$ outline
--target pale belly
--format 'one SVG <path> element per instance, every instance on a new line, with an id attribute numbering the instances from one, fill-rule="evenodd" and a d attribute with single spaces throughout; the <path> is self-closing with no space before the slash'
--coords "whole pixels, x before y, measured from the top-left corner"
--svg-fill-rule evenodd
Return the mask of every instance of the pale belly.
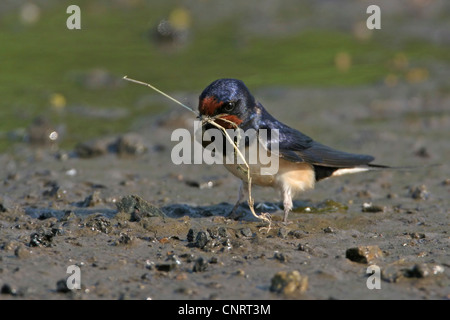
<path id="1" fill-rule="evenodd" d="M 308 189 L 314 188 L 315 182 L 315 174 L 313 166 L 307 163 L 297 163 L 288 161 L 273 155 L 264 149 L 260 150 L 255 144 L 257 144 L 256 140 L 253 140 L 249 147 L 245 148 L 244 154 L 250 170 L 251 182 L 253 185 L 268 186 L 291 194 Z M 248 177 L 247 166 L 237 159 L 240 158 L 234 152 L 234 160 L 228 164 L 224 156 L 224 165 L 227 170 L 237 177 L 245 182 L 248 182 Z M 256 154 L 256 157 L 250 157 Z"/>
<path id="2" fill-rule="evenodd" d="M 250 164 L 250 169 L 251 183 L 255 185 L 264 186 L 268 186 L 284 190 L 288 189 L 293 193 L 302 191 L 313 188 L 315 184 L 315 176 L 313 166 L 307 163 L 294 163 L 283 159 L 279 159 L 279 164 L 278 169 L 275 173 L 270 170 L 270 174 L 263 174 L 268 172 L 267 167 L 259 164 Z M 246 182 L 248 182 L 248 176 L 246 164 L 224 164 L 225 168 L 237 177 Z"/>
<path id="3" fill-rule="evenodd" d="M 270 186 L 274 187 L 276 184 L 276 174 L 269 174 L 265 175 L 261 174 L 261 166 L 257 165 L 250 165 L 250 173 L 252 184 L 263 186 Z M 225 168 L 234 175 L 245 182 L 248 182 L 248 175 L 247 168 L 245 164 L 224 164 Z"/>

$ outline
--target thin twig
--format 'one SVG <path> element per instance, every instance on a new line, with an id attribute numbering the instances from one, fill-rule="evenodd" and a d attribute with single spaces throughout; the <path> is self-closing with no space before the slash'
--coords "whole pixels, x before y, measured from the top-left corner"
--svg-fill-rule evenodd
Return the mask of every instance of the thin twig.
<path id="1" fill-rule="evenodd" d="M 149 87 L 155 91 L 161 94 L 167 98 L 178 104 L 197 115 L 198 117 L 198 113 L 196 112 L 191 108 L 182 103 L 169 95 L 160 90 L 153 86 L 147 83 L 139 81 L 134 79 L 128 78 L 128 76 L 124 76 L 123 78 L 124 80 L 132 82 Z"/>

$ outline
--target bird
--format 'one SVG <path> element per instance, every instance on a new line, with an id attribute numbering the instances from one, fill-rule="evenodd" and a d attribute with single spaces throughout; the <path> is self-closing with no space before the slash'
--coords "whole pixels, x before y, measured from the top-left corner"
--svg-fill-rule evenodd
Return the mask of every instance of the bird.
<path id="1" fill-rule="evenodd" d="M 261 164 L 257 162 L 249 165 L 252 184 L 264 187 L 271 187 L 280 192 L 283 202 L 283 222 L 288 224 L 288 216 L 293 208 L 293 198 L 299 193 L 309 189 L 313 189 L 316 183 L 327 178 L 349 173 L 359 172 L 389 167 L 372 163 L 375 158 L 371 155 L 357 154 L 340 151 L 320 143 L 303 133 L 283 123 L 270 114 L 252 94 L 242 80 L 229 78 L 222 78 L 214 81 L 205 88 L 199 97 L 198 111 L 200 120 L 206 117 L 225 129 L 239 129 L 245 132 L 252 129 L 258 132 L 264 129 L 270 131 L 276 129 L 278 134 L 273 137 L 269 135 L 266 141 L 259 141 L 267 151 L 271 152 L 273 146 L 277 143 L 278 170 L 270 174 L 260 174 Z M 238 218 L 237 210 L 240 204 L 245 201 L 248 190 L 249 179 L 242 167 L 234 163 L 224 163 L 225 168 L 242 181 L 239 190 L 238 199 L 228 217 Z M 203 132 L 214 127 L 211 123 L 205 122 Z M 201 141 L 204 148 L 215 140 Z M 245 141 L 245 146 L 247 149 L 251 141 Z M 223 148 L 224 158 L 227 151 Z"/>

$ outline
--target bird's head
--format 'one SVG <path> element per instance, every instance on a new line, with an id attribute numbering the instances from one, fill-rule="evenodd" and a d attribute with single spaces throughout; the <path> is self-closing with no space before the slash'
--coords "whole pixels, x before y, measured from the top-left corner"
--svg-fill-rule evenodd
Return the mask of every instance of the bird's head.
<path id="1" fill-rule="evenodd" d="M 199 98 L 199 108 L 200 116 L 206 116 L 214 118 L 216 123 L 227 129 L 234 129 L 249 120 L 251 114 L 252 108 L 256 105 L 255 100 L 244 83 L 242 81 L 234 79 L 220 79 L 213 82 L 203 90 Z"/>

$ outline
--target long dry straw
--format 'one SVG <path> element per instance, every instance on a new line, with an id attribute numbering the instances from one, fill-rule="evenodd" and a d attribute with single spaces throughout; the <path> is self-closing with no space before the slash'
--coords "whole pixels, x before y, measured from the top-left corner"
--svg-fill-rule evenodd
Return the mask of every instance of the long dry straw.
<path id="1" fill-rule="evenodd" d="M 229 123 L 237 129 L 237 125 L 233 122 L 227 119 L 221 118 L 222 114 L 220 114 L 213 117 L 207 116 L 202 116 L 202 120 L 203 124 L 208 123 L 218 128 L 222 131 L 229 142 L 233 145 L 234 149 L 237 154 L 242 160 L 246 166 L 246 170 L 248 183 L 248 204 L 251 212 L 253 216 L 257 218 L 265 221 L 269 223 L 267 230 L 269 232 L 271 224 L 271 219 L 269 213 L 262 213 L 259 215 L 257 215 L 254 209 L 254 201 L 251 195 L 251 175 L 250 168 L 247 162 L 238 147 L 240 137 L 238 131 L 238 139 L 237 143 L 233 141 L 224 127 L 216 123 L 214 120 L 219 119 L 222 121 Z M 146 86 L 150 88 L 183 107 L 188 110 L 199 116 L 199 114 L 189 107 L 167 94 L 153 86 L 147 83 L 133 79 L 124 76 L 123 79 L 134 83 Z"/>

